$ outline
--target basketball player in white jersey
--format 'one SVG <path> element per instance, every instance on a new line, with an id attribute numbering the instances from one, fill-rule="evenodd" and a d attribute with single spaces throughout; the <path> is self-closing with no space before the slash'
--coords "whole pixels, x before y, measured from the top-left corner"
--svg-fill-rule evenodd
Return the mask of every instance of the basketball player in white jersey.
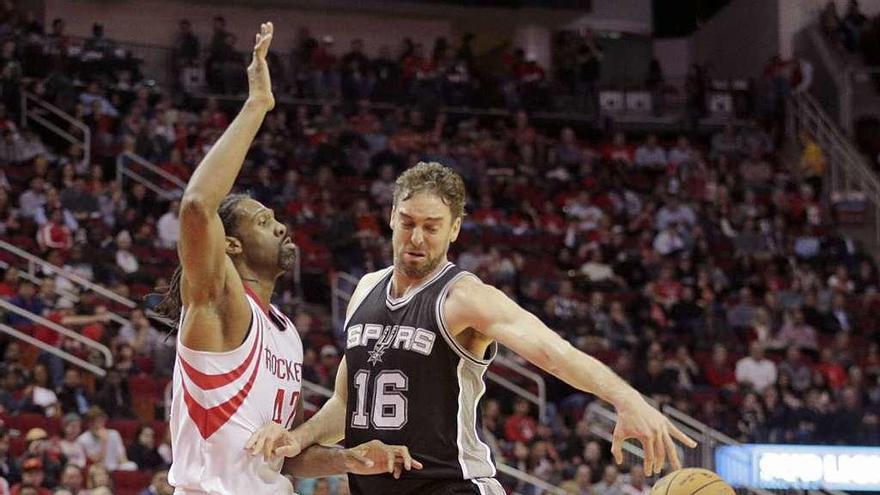
<path id="1" fill-rule="evenodd" d="M 622 441 L 637 438 L 644 448 L 645 473 L 660 473 L 668 455 L 673 469 L 681 468 L 673 438 L 692 448 L 697 445 L 604 364 L 580 351 L 500 291 L 447 261 L 448 246 L 457 238 L 464 213 L 465 189 L 460 175 L 438 163 L 421 163 L 403 173 L 396 181 L 391 222 L 394 266 L 362 277 L 350 301 L 346 325 L 346 359 L 340 364 L 334 395 L 315 416 L 292 433 L 269 423 L 254 436 L 275 446 L 277 454 L 297 455 L 303 447 L 352 439 L 378 438 L 407 446 L 425 464 L 423 470 L 376 477 L 349 476 L 352 494 L 395 493 L 399 495 L 464 494 L 500 495 L 505 492 L 494 478 L 495 470 L 490 451 L 480 437 L 479 401 L 485 390 L 483 379 L 498 342 L 574 387 L 596 395 L 615 406 L 618 416 L 611 449 L 617 462 L 622 462 Z"/>
<path id="2" fill-rule="evenodd" d="M 280 473 L 283 459 L 267 451 L 264 455 L 250 454 L 242 447 L 254 431 L 268 421 L 289 429 L 302 421 L 302 344 L 292 322 L 269 302 L 277 277 L 294 265 L 297 250 L 285 228 L 269 209 L 245 195 L 229 195 L 249 147 L 264 118 L 275 105 L 265 58 L 272 38 L 273 24 L 265 23 L 256 38 L 252 62 L 248 68 L 249 95 L 241 111 L 198 166 L 186 188 L 181 203 L 178 252 L 181 263 L 159 309 L 179 322 L 170 428 L 172 436 L 173 463 L 168 476 L 176 494 L 249 495 L 293 494 L 292 483 Z M 367 474 L 393 471 L 394 464 L 412 466 L 406 449 L 373 442 L 350 449 L 316 447 L 304 452 L 302 458 L 287 459 L 285 472 L 297 476 L 315 477 L 348 472 Z"/>

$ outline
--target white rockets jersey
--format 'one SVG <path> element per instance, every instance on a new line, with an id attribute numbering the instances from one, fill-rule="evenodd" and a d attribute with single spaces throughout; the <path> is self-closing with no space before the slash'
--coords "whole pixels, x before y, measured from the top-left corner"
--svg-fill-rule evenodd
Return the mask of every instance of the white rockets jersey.
<path id="1" fill-rule="evenodd" d="M 226 352 L 201 352 L 184 347 L 178 337 L 170 421 L 172 440 L 173 463 L 169 472 L 169 480 L 177 495 L 196 494 L 227 495 L 278 495 L 293 494 L 293 488 L 289 480 L 280 474 L 280 463 L 275 460 L 273 469 L 260 455 L 253 456 L 243 449 L 252 433 L 270 420 L 289 428 L 292 424 L 301 392 L 303 350 L 301 341 L 292 322 L 273 306 L 263 308 L 254 294 L 246 287 L 248 301 L 252 310 L 250 327 L 244 342 L 236 349 Z"/>

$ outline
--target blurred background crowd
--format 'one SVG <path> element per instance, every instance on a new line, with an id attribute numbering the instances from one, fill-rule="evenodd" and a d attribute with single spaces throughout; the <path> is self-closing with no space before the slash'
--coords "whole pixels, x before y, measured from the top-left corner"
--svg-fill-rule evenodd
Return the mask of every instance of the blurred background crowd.
<path id="1" fill-rule="evenodd" d="M 312 100 L 311 104 L 283 104 L 269 114 L 248 155 L 239 186 L 287 222 L 301 253 L 301 268 L 282 279 L 275 302 L 292 316 L 306 346 L 304 378 L 331 389 L 342 348 L 330 314 L 332 276 L 340 272 L 358 276 L 391 264 L 389 218 L 395 175 L 419 161 L 436 161 L 455 168 L 466 180 L 469 198 L 462 234 L 449 255 L 455 263 L 497 286 L 579 348 L 601 359 L 652 399 L 669 404 L 737 440 L 753 442 L 879 444 L 880 352 L 877 321 L 871 316 L 880 306 L 877 263 L 835 226 L 846 220 L 821 200 L 827 157 L 811 135 L 803 133 L 797 154 L 780 146 L 781 97 L 797 88 L 790 66 L 770 65 L 739 125 L 671 133 L 630 132 L 535 116 L 534 110 L 574 108 L 591 116 L 599 109 L 596 81 L 604 56 L 590 32 L 554 40 L 557 71 L 550 73 L 516 46 L 477 64 L 469 35 L 427 47 L 407 39 L 368 58 L 361 39 L 344 48 L 303 28 L 296 45 L 272 54 L 270 67 L 277 94 Z M 174 43 L 174 63 L 181 74 L 202 74 L 213 98 L 196 95 L 185 76 L 173 89 L 155 86 L 134 57 L 95 27 L 91 39 L 67 37 L 63 18 L 46 26 L 8 1 L 0 5 L 0 238 L 64 269 L 38 269 L 35 278 L 4 252 L 0 298 L 110 347 L 115 360 L 102 379 L 14 339 L 0 338 L 0 475 L 16 493 L 172 493 L 163 475 L 172 458 L 164 413 L 176 342 L 170 328 L 148 316 L 176 263 L 179 202 L 133 181 L 116 180 L 116 156 L 131 151 L 184 182 L 236 112 L 236 97 L 246 89 L 245 56 L 221 16 L 214 19 L 212 39 L 199 39 L 185 19 Z M 591 433 L 583 409 L 593 398 L 550 379 L 546 420 L 526 401 L 492 387 L 483 402 L 484 433 L 499 460 L 580 495 L 648 494 L 650 485 L 639 465 L 614 467 L 605 442 Z M 87 162 L 82 147 L 20 127 L 21 93 L 24 89 L 55 105 L 89 126 L 91 155 Z M 843 19 L 828 11 L 822 25 L 848 49 L 873 57 L 874 22 L 849 10 Z M 103 354 L 8 310 L 3 321 L 13 328 L 106 369 Z M 140 303 L 133 309 L 93 292 L 79 292 L 71 273 Z M 347 493 L 344 479 L 302 482 L 302 494 Z M 696 66 L 685 97 L 700 114 L 706 76 Z M 664 94 L 662 69 L 654 63 L 646 86 Z M 468 113 L 461 108 L 502 108 L 498 115 Z M 511 489 L 529 495 L 533 489 L 505 479 Z M 111 314 L 123 314 L 130 324 L 119 324 Z"/>

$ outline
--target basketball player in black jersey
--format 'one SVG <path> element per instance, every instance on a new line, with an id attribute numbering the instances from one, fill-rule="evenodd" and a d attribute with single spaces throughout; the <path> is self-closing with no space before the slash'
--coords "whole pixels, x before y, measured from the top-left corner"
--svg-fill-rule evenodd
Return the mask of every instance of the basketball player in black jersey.
<path id="1" fill-rule="evenodd" d="M 692 448 L 695 444 L 606 366 L 575 348 L 500 291 L 447 261 L 448 248 L 457 238 L 464 212 L 465 190 L 462 179 L 450 169 L 436 163 L 421 163 L 402 174 L 396 182 L 392 215 L 394 266 L 363 276 L 354 292 L 347 311 L 345 356 L 339 367 L 334 394 L 316 415 L 292 433 L 268 424 L 253 435 L 263 444 L 273 445 L 277 455 L 295 456 L 310 444 L 333 444 L 344 439 L 348 446 L 376 438 L 388 444 L 406 445 L 424 467 L 409 472 L 409 459 L 391 475 L 349 476 L 353 495 L 505 494 L 494 477 L 496 473 L 490 449 L 480 437 L 479 401 L 485 391 L 484 376 L 499 342 L 574 387 L 595 394 L 613 405 L 619 414 L 611 449 L 617 462 L 622 462 L 622 442 L 630 437 L 640 441 L 645 451 L 645 472 L 660 473 L 668 455 L 673 469 L 680 468 L 673 438 Z"/>

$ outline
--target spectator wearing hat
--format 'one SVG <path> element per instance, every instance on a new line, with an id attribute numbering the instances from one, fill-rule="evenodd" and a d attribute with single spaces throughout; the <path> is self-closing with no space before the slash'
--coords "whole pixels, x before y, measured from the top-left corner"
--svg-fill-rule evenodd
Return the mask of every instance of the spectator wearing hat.
<path id="1" fill-rule="evenodd" d="M 84 449 L 89 460 L 95 465 L 103 466 L 107 471 L 122 470 L 131 470 L 137 467 L 128 460 L 123 441 L 118 431 L 106 428 L 106 424 L 108 417 L 104 410 L 97 406 L 92 406 L 86 416 L 89 423 L 89 429 L 80 435 L 77 441 Z"/>
<path id="2" fill-rule="evenodd" d="M 61 470 L 66 461 L 57 444 L 51 439 L 46 431 L 42 428 L 37 427 L 31 429 L 26 433 L 25 438 L 26 448 L 21 458 L 23 463 L 31 458 L 36 458 L 40 460 L 46 486 L 54 486 L 57 482 L 59 478 Z"/>
<path id="3" fill-rule="evenodd" d="M 59 447 L 61 452 L 67 460 L 68 465 L 84 468 L 87 463 L 88 458 L 84 446 L 77 441 L 82 432 L 82 421 L 79 415 L 75 413 L 70 413 L 65 415 L 62 421 L 62 427 L 63 435 L 59 442 Z"/>
<path id="4" fill-rule="evenodd" d="M 37 495 L 51 495 L 50 491 L 44 487 L 45 477 L 42 461 L 37 457 L 29 457 L 23 461 L 21 466 L 22 476 L 21 482 L 13 486 L 11 490 L 11 495 L 18 495 L 22 494 L 24 488 L 36 489 Z"/>

